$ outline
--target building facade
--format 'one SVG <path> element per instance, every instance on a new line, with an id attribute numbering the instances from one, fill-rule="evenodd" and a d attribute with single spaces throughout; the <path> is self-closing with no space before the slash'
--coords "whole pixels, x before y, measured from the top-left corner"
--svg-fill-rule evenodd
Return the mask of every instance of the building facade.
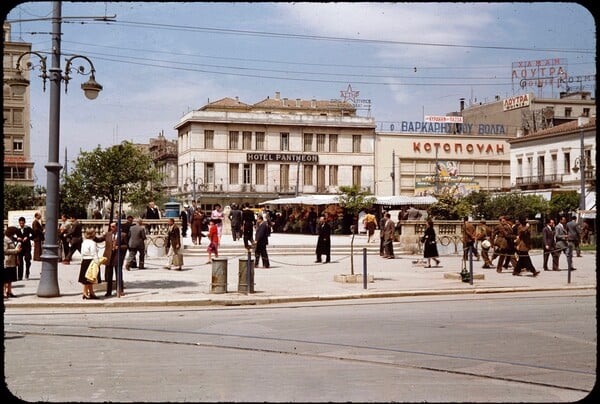
<path id="1" fill-rule="evenodd" d="M 371 118 L 357 116 L 355 108 L 349 103 L 333 101 L 292 99 L 282 98 L 278 92 L 274 98 L 268 98 L 251 105 L 232 98 L 226 98 L 208 104 L 183 116 L 174 128 L 178 131 L 178 180 L 180 196 L 185 201 L 191 200 L 194 196 L 207 206 L 216 203 L 225 205 L 231 202 L 256 204 L 262 201 L 279 197 L 301 194 L 318 194 L 337 193 L 340 186 L 357 186 L 373 192 L 375 169 L 374 153 L 375 135 L 375 121 Z"/>
<path id="2" fill-rule="evenodd" d="M 376 135 L 375 152 L 376 160 L 375 183 L 375 195 L 431 195 L 450 190 L 464 194 L 477 190 L 496 191 L 508 190 L 510 186 L 510 147 L 505 136 L 475 136 L 444 134 L 402 133 L 389 133 L 381 132 Z"/>
<path id="3" fill-rule="evenodd" d="M 177 141 L 165 139 L 164 132 L 161 132 L 157 138 L 150 138 L 147 150 L 150 154 L 153 162 L 156 168 L 164 177 L 163 184 L 166 194 L 173 197 L 177 196 L 178 191 L 177 160 Z"/>
<path id="4" fill-rule="evenodd" d="M 582 178 L 583 174 L 586 202 L 586 210 L 595 210 L 596 166 L 596 117 L 580 117 L 579 120 L 570 122 L 509 140 L 511 147 L 510 157 L 511 163 L 511 185 L 513 189 L 542 194 L 549 200 L 552 193 L 564 191 L 576 191 L 581 194 Z M 584 157 L 584 170 L 581 169 L 581 156 Z M 583 151 L 581 147 L 583 142 Z"/>
<path id="5" fill-rule="evenodd" d="M 34 186 L 34 163 L 31 159 L 30 138 L 30 91 L 28 86 L 23 95 L 14 95 L 7 84 L 3 82 L 3 109 L 4 115 L 3 130 L 4 152 L 4 180 L 5 184 Z M 10 25 L 4 22 L 3 27 L 4 38 L 3 49 L 3 79 L 16 75 L 16 64 L 20 55 L 31 51 L 31 44 L 23 42 L 12 42 Z M 25 56 L 21 61 L 21 66 L 25 67 L 29 61 L 29 57 Z M 23 69 L 23 77 L 29 80 L 29 73 L 28 69 Z"/>

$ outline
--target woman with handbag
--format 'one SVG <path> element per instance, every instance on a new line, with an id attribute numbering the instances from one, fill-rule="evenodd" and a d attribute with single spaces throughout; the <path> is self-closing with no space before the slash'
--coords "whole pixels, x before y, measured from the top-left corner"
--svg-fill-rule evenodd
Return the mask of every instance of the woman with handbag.
<path id="1" fill-rule="evenodd" d="M 81 245 L 81 252 L 82 260 L 79 273 L 78 282 L 83 285 L 83 290 L 82 299 L 86 300 L 89 299 L 100 299 L 94 294 L 93 284 L 95 284 L 86 278 L 86 273 L 91 262 L 95 260 L 97 264 L 99 263 L 97 242 L 94 239 L 96 235 L 95 229 L 88 229 L 85 233 L 85 238 Z"/>
<path id="2" fill-rule="evenodd" d="M 427 258 L 427 264 L 424 268 L 431 268 L 430 262 L 432 258 L 435 261 L 437 266 L 440 264 L 439 255 L 437 248 L 436 234 L 434 229 L 432 220 L 428 220 L 426 223 L 426 228 L 422 237 L 421 240 L 424 244 L 424 258 Z"/>

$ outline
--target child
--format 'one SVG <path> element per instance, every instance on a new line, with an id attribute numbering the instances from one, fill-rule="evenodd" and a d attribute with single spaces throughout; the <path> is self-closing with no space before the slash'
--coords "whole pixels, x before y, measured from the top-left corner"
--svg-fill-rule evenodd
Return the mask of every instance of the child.
<path id="1" fill-rule="evenodd" d="M 214 220 L 210 218 L 209 223 L 209 229 L 208 234 L 209 244 L 207 249 L 208 255 L 208 263 L 212 263 L 212 254 L 214 253 L 215 257 L 218 257 L 218 253 L 219 237 L 217 225 L 216 225 Z"/>

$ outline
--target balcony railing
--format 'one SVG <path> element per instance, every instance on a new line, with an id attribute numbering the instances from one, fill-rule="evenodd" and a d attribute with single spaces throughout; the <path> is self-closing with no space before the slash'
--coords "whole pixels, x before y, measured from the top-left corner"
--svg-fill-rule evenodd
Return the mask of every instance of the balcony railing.
<path id="1" fill-rule="evenodd" d="M 563 181 L 563 174 L 546 174 L 544 175 L 540 175 L 521 177 L 516 177 L 516 186 L 537 185 L 544 185 L 562 183 Z"/>

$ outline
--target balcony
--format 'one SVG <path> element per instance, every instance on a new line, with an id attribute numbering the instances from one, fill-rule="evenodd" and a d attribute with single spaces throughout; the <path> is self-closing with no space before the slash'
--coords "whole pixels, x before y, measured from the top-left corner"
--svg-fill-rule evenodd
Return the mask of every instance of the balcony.
<path id="1" fill-rule="evenodd" d="M 544 175 L 540 175 L 520 177 L 516 177 L 516 186 L 522 189 L 531 189 L 552 187 L 559 186 L 563 181 L 563 174 L 546 174 Z"/>

